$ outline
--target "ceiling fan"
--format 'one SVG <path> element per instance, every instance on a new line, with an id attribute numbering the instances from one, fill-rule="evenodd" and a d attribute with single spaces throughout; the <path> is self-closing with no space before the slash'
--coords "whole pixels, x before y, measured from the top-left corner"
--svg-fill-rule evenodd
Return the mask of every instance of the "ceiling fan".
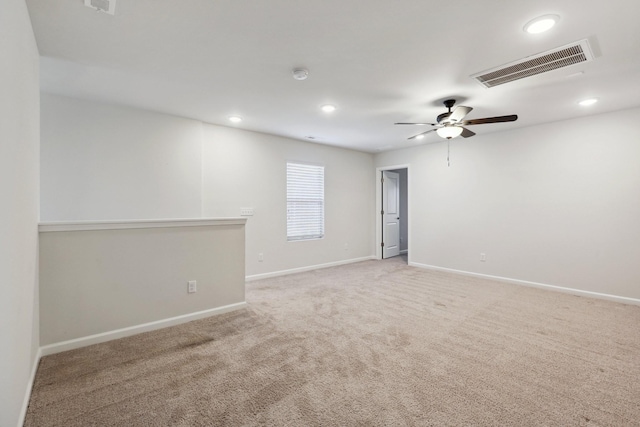
<path id="1" fill-rule="evenodd" d="M 443 138 L 450 139 L 460 136 L 467 138 L 476 134 L 463 126 L 482 124 L 517 121 L 518 115 L 511 115 L 477 119 L 467 120 L 463 120 L 466 115 L 473 110 L 471 107 L 463 106 L 456 107 L 453 111 L 451 110 L 457 100 L 449 99 L 443 102 L 448 111 L 437 116 L 436 123 L 394 123 L 397 125 L 423 125 L 434 126 L 435 128 L 429 130 L 410 137 L 409 140 L 423 138 L 425 134 L 435 131 Z"/>

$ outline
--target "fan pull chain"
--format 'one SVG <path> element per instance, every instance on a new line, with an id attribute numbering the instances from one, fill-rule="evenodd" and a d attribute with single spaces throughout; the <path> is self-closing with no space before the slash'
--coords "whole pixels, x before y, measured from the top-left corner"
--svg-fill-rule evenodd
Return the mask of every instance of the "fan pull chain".
<path id="1" fill-rule="evenodd" d="M 447 164 L 449 168 L 450 166 L 450 142 L 451 141 L 447 140 Z"/>

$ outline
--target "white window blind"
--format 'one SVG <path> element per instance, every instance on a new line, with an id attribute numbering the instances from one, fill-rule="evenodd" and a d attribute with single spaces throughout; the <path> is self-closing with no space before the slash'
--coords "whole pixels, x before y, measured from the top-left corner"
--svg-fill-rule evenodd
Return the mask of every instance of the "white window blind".
<path id="1" fill-rule="evenodd" d="M 324 166 L 293 163 L 287 163 L 287 240 L 318 239 L 324 237 Z"/>

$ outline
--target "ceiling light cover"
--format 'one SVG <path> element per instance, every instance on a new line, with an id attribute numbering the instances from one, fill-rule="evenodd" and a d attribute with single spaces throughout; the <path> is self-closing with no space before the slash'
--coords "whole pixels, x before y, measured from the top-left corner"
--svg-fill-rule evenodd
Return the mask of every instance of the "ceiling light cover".
<path id="1" fill-rule="evenodd" d="M 436 132 L 439 136 L 446 139 L 450 139 L 454 138 L 458 136 L 462 133 L 463 129 L 462 127 L 456 126 L 444 126 L 446 127 L 438 128 Z"/>
<path id="2" fill-rule="evenodd" d="M 242 121 L 242 118 L 238 116 L 231 116 L 227 119 L 230 121 L 234 123 L 238 123 Z"/>
<path id="3" fill-rule="evenodd" d="M 598 99 L 596 98 L 592 98 L 590 99 L 586 99 L 579 102 L 579 105 L 584 106 L 590 106 L 598 102 Z"/>
<path id="4" fill-rule="evenodd" d="M 530 34 L 536 34 L 548 31 L 557 23 L 560 18 L 558 15 L 545 15 L 536 18 L 528 22 L 524 27 L 524 31 Z"/>
<path id="5" fill-rule="evenodd" d="M 321 107 L 322 111 L 327 112 L 325 113 L 330 113 L 335 111 L 336 109 L 337 108 L 333 105 L 327 104 Z"/>

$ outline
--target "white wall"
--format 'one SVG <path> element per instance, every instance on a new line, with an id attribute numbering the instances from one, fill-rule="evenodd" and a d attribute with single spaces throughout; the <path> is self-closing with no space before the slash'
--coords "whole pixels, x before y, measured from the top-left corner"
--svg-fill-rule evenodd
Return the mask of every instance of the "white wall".
<path id="1" fill-rule="evenodd" d="M 373 155 L 194 121 L 152 112 L 68 98 L 50 94 L 42 94 L 42 221 L 53 221 L 219 217 L 238 217 L 241 207 L 253 207 L 256 215 L 249 217 L 246 228 L 247 275 L 253 276 L 373 256 L 374 234 L 374 178 Z M 321 164 L 325 166 L 326 236 L 321 241 L 286 242 L 286 164 L 288 160 Z M 257 262 L 258 253 L 264 253 L 264 262 Z"/>
<path id="2" fill-rule="evenodd" d="M 202 122 L 142 110 L 84 101 L 42 93 L 41 200 L 41 217 L 43 221 L 170 218 L 191 218 L 201 216 L 201 152 Z"/>
<path id="3" fill-rule="evenodd" d="M 249 218 L 247 224 L 247 276 L 254 276 L 276 271 L 281 271 L 372 256 L 374 236 L 373 213 L 375 209 L 373 156 L 365 153 L 308 143 L 252 132 L 248 132 L 221 126 L 205 125 L 203 197 L 204 216 L 238 216 L 241 207 L 254 207 L 255 215 Z M 321 240 L 286 242 L 286 161 L 308 162 L 325 166 L 325 238 Z M 258 262 L 258 253 L 264 253 L 264 262 Z"/>
<path id="4" fill-rule="evenodd" d="M 0 198 L 2 206 L 0 222 L 0 426 L 16 426 L 21 418 L 25 396 L 30 387 L 30 378 L 37 355 L 38 344 L 37 243 L 39 160 L 39 125 L 38 52 L 25 2 L 21 0 L 8 0 L 0 3 L 0 84 Z"/>
<path id="5" fill-rule="evenodd" d="M 640 145 L 640 108 L 625 111 L 542 125 L 451 141 L 451 166 L 447 167 L 445 141 L 403 150 L 378 154 L 375 160 L 377 166 L 409 164 L 410 261 L 414 263 L 490 275 L 636 299 L 640 298 Z M 479 262 L 480 252 L 486 253 L 487 262 Z M 615 123 L 615 133 L 611 133 L 607 124 Z"/>

